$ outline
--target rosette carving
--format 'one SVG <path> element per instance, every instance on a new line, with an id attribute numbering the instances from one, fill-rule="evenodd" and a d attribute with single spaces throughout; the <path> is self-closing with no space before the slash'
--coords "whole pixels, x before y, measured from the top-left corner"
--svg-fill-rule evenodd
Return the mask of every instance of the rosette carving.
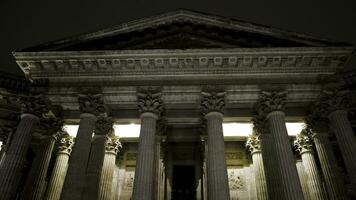
<path id="1" fill-rule="evenodd" d="M 74 138 L 71 136 L 66 132 L 64 132 L 58 140 L 58 153 L 63 153 L 70 154 L 72 150 L 72 148 L 74 144 Z"/>
<path id="2" fill-rule="evenodd" d="M 82 113 L 90 113 L 96 115 L 100 114 L 98 113 L 103 113 L 106 111 L 104 105 L 103 99 L 101 94 L 90 94 L 84 95 L 80 94 L 82 95 L 78 95 L 78 101 L 81 114 Z"/>
<path id="3" fill-rule="evenodd" d="M 283 111 L 285 107 L 286 102 L 287 92 L 285 91 L 278 91 L 280 92 L 274 91 L 272 92 L 262 91 L 260 94 L 256 107 L 257 111 L 259 115 L 264 115 L 264 116 L 273 111 Z"/>
<path id="4" fill-rule="evenodd" d="M 137 91 L 138 106 L 139 112 L 142 113 L 149 112 L 157 114 L 158 116 L 162 113 L 163 109 L 162 93 L 157 90 L 149 89 L 145 90 L 142 90 L 138 92 Z"/>
<path id="5" fill-rule="evenodd" d="M 51 104 L 50 100 L 45 96 L 41 94 L 39 95 L 34 95 L 30 94 L 29 96 L 24 96 L 20 98 L 21 102 L 21 109 L 22 113 L 28 113 L 38 116 L 36 117 L 40 117 L 44 114 L 49 112 Z"/>
<path id="6" fill-rule="evenodd" d="M 210 112 L 218 112 L 223 113 L 223 112 L 225 105 L 225 97 L 226 93 L 224 92 L 202 92 L 202 103 L 201 101 L 202 113 L 205 114 L 206 114 Z"/>
<path id="7" fill-rule="evenodd" d="M 259 135 L 253 134 L 254 135 L 250 135 L 248 139 L 247 138 L 246 146 L 248 149 L 252 154 L 257 152 L 261 151 L 261 146 L 260 142 Z"/>
<path id="8" fill-rule="evenodd" d="M 106 148 L 106 153 L 112 153 L 116 155 L 119 151 L 119 150 L 122 146 L 119 140 L 119 137 L 117 136 L 113 136 L 109 137 L 106 143 L 105 150 Z"/>
<path id="9" fill-rule="evenodd" d="M 310 130 L 306 128 L 305 128 L 300 132 L 302 133 L 298 134 L 294 142 L 294 146 L 298 152 L 303 153 L 308 151 L 312 151 L 313 145 L 313 143 Z"/>
<path id="10" fill-rule="evenodd" d="M 96 135 L 106 135 L 113 130 L 113 119 L 111 117 L 99 116 L 96 122 L 95 129 L 95 131 L 94 131 Z"/>

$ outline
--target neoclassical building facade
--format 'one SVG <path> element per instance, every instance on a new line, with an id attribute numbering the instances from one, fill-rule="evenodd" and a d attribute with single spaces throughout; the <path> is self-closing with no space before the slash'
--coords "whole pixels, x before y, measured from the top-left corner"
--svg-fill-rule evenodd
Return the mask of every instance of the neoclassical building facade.
<path id="1" fill-rule="evenodd" d="M 356 181 L 355 94 L 349 74 L 342 73 L 354 47 L 349 44 L 192 11 L 179 10 L 135 21 L 97 32 L 56 41 L 24 49 L 14 52 L 15 60 L 26 76 L 26 81 L 4 76 L 0 80 L 0 140 L 2 144 L 0 154 L 0 200 L 20 199 L 53 200 L 101 199 L 110 200 L 265 200 L 269 199 L 302 200 L 336 200 L 356 198 Z"/>

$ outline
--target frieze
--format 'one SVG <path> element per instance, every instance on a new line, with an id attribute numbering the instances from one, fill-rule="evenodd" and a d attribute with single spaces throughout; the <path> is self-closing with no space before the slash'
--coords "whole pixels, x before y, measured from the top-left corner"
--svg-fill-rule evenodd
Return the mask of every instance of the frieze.
<path id="1" fill-rule="evenodd" d="M 240 160 L 244 159 L 244 153 L 242 152 L 226 152 L 225 155 L 226 160 Z"/>

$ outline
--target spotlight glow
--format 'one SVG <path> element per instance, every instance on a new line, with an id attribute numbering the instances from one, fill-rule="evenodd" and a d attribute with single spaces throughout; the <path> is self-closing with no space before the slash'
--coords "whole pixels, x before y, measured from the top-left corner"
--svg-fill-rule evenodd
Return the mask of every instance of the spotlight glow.
<path id="1" fill-rule="evenodd" d="M 252 134 L 252 124 L 250 123 L 223 123 L 223 135 L 226 137 L 235 137 L 233 136 L 239 137 L 237 136 L 243 137 L 247 137 L 247 136 Z"/>
<path id="2" fill-rule="evenodd" d="M 64 130 L 67 131 L 68 134 L 73 137 L 76 137 L 78 131 L 79 125 L 64 125 Z"/>
<path id="3" fill-rule="evenodd" d="M 113 126 L 115 134 L 121 138 L 138 138 L 140 134 L 140 124 L 136 124 L 130 123 L 132 124 L 117 124 Z"/>
<path id="4" fill-rule="evenodd" d="M 304 123 L 298 122 L 292 122 L 294 123 L 289 122 L 291 123 L 286 123 L 287 131 L 288 131 L 288 135 L 293 136 L 295 136 L 299 134 L 302 130 L 304 126 Z"/>

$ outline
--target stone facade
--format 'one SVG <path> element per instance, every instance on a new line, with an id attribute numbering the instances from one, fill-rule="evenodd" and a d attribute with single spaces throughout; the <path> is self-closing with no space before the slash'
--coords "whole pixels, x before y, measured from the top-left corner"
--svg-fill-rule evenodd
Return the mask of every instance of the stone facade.
<path id="1" fill-rule="evenodd" d="M 185 10 L 180 10 L 129 23 L 99 32 L 24 49 L 14 53 L 16 61 L 26 75 L 27 81 L 13 80 L 8 77 L 0 78 L 0 139 L 2 143 L 0 154 L 0 178 L 0 195 L 0 199 L 53 199 L 161 200 L 186 199 L 207 200 L 294 199 L 345 199 L 356 198 L 355 157 L 355 116 L 350 111 L 355 111 L 354 92 L 338 73 L 343 69 L 346 61 L 354 49 L 351 45 L 238 21 Z M 43 119 L 58 118 L 66 125 L 80 125 L 75 139 L 64 132 L 58 124 L 47 127 L 46 134 L 51 136 L 49 142 L 44 143 L 40 136 L 44 134 L 41 128 Z M 113 125 L 140 123 L 140 135 L 137 139 L 114 134 Z M 249 137 L 246 130 L 234 130 L 234 136 L 224 136 L 223 124 L 228 123 L 248 123 L 252 121 L 254 128 Z M 288 135 L 285 122 L 303 122 L 305 119 L 306 128 L 296 137 Z"/>

